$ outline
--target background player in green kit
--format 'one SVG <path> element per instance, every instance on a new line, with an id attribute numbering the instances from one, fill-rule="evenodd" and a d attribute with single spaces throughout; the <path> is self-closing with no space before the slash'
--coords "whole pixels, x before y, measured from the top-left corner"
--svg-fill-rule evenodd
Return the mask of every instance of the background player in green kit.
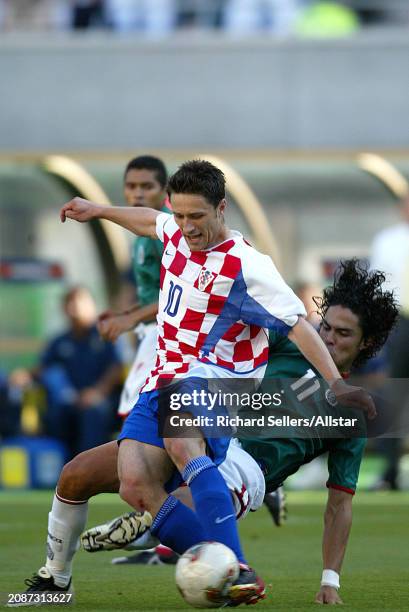
<path id="1" fill-rule="evenodd" d="M 323 572 L 321 586 L 315 602 L 327 604 L 342 603 L 338 593 L 340 572 L 352 522 L 352 498 L 355 492 L 362 457 L 366 440 L 361 438 L 289 438 L 263 438 L 241 439 L 242 447 L 257 461 L 264 471 L 267 492 L 276 490 L 288 476 L 297 471 L 299 467 L 328 451 L 328 500 L 325 512 L 322 553 L 323 557 Z M 345 376 L 378 352 L 383 345 L 396 320 L 397 310 L 393 294 L 381 289 L 385 276 L 378 271 L 369 272 L 356 260 L 349 260 L 342 263 L 331 286 L 325 289 L 322 298 L 316 300 L 321 320 L 319 332 L 340 372 Z M 265 378 L 290 378 L 292 383 L 309 373 L 309 377 L 294 393 L 294 413 L 302 411 L 302 402 L 295 396 L 307 388 L 315 389 L 318 375 L 292 342 L 274 333 L 270 333 L 269 344 L 269 361 Z"/>
<path id="2" fill-rule="evenodd" d="M 99 316 L 98 330 L 104 339 L 116 340 L 120 334 L 134 329 L 138 339 L 138 347 L 122 391 L 117 415 L 125 418 L 132 409 L 138 398 L 140 389 L 145 382 L 156 361 L 156 342 L 157 338 L 156 317 L 158 310 L 158 301 L 160 278 L 160 268 L 163 251 L 163 242 L 144 236 L 137 236 L 133 243 L 132 252 L 132 266 L 137 292 L 137 303 L 123 312 L 115 313 L 108 311 Z M 153 156 L 145 155 L 134 158 L 127 164 L 124 175 L 124 196 L 126 204 L 135 207 L 144 206 L 170 213 L 170 205 L 166 191 L 167 179 L 167 170 L 162 160 Z M 113 560 L 114 563 L 165 563 L 174 561 L 176 555 L 164 546 L 157 551 L 145 552 Z"/>
<path id="3" fill-rule="evenodd" d="M 163 249 L 162 241 L 143 236 L 135 239 L 132 252 L 132 266 L 137 289 L 137 302 L 127 310 L 117 313 L 106 311 L 99 316 L 98 330 L 104 339 L 114 341 L 124 332 L 135 329 L 139 342 L 136 354 L 125 383 L 121 396 L 118 414 L 124 417 L 130 412 L 138 398 L 139 390 L 154 366 L 156 358 L 156 316 L 158 309 L 158 301 L 160 274 L 160 265 Z M 134 207 L 148 207 L 158 210 L 169 212 L 169 204 L 166 191 L 167 173 L 164 163 L 158 158 L 147 155 L 133 158 L 127 165 L 124 175 L 124 197 L 127 205 Z"/>

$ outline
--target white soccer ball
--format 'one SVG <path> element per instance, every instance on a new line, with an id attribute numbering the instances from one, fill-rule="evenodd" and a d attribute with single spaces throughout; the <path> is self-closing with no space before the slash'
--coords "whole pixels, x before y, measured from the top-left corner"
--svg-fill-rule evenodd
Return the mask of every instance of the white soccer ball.
<path id="1" fill-rule="evenodd" d="M 235 581 L 239 574 L 239 563 L 233 551 L 223 544 L 216 542 L 202 542 L 190 548 L 179 558 L 176 568 L 176 584 L 185 601 L 197 608 L 215 608 L 220 607 L 226 603 L 229 588 Z"/>

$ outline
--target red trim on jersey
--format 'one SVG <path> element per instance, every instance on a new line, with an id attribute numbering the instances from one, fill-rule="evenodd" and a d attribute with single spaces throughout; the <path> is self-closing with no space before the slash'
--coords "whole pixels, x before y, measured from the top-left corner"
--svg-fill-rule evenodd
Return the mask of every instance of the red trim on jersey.
<path id="1" fill-rule="evenodd" d="M 244 495 L 248 491 L 243 483 L 242 485 L 240 493 L 236 487 L 232 492 L 231 490 L 231 494 L 235 496 L 238 501 L 240 506 L 240 510 L 239 511 L 236 515 L 236 520 L 237 520 L 245 513 L 250 502 L 249 495 L 248 497 L 247 504 L 244 499 Z"/>
<path id="2" fill-rule="evenodd" d="M 327 488 L 331 488 L 337 490 L 343 491 L 352 495 L 355 495 L 355 490 L 339 485 L 327 482 L 326 484 Z"/>

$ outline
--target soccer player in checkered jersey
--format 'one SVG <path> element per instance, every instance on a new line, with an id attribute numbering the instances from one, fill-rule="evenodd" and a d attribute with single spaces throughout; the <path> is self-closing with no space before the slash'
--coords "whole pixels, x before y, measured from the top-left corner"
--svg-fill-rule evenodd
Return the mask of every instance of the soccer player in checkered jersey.
<path id="1" fill-rule="evenodd" d="M 318 333 L 303 318 L 305 311 L 303 305 L 279 275 L 271 260 L 251 247 L 239 233 L 229 230 L 225 224 L 225 181 L 223 173 L 209 162 L 196 160 L 184 163 L 171 178 L 168 187 L 173 212 L 170 216 L 148 208 L 128 210 L 118 207 L 107 208 L 76 197 L 61 208 L 61 220 L 72 219 L 82 223 L 100 217 L 114 222 L 139 235 L 157 237 L 164 242 L 159 300 L 157 362 L 120 434 L 118 464 L 121 497 L 136 509 L 147 509 L 154 518 L 151 531 L 161 542 L 180 554 L 202 540 L 220 541 L 232 549 L 241 563 L 241 571 L 237 582 L 230 590 L 230 598 L 236 603 L 253 603 L 264 596 L 264 585 L 247 564 L 240 545 L 231 497 L 224 481 L 216 466 L 224 460 L 230 437 L 162 438 L 158 433 L 158 388 L 163 380 L 182 378 L 190 391 L 204 389 L 208 378 L 263 377 L 268 357 L 267 327 L 289 337 L 330 384 L 335 394 L 363 407 L 372 415 L 375 410 L 372 400 L 363 390 L 346 386 Z M 189 485 L 195 507 L 194 512 L 170 494 L 183 481 Z"/>

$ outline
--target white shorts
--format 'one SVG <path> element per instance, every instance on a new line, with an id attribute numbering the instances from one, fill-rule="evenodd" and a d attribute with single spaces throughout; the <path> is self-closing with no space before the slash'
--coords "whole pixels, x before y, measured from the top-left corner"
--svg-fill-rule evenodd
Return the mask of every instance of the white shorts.
<path id="1" fill-rule="evenodd" d="M 127 377 L 121 394 L 118 411 L 118 415 L 123 417 L 127 416 L 132 409 L 138 399 L 140 390 L 151 372 L 155 366 L 157 355 L 156 349 L 157 337 L 157 326 L 156 321 L 148 324 L 139 324 L 135 330 L 139 339 L 139 343 L 134 360 Z"/>
<path id="2" fill-rule="evenodd" d="M 243 518 L 251 510 L 257 510 L 262 505 L 265 494 L 265 480 L 262 472 L 256 461 L 245 451 L 241 447 L 240 442 L 236 439 L 232 439 L 228 449 L 225 461 L 218 466 L 218 468 L 232 494 L 237 519 Z"/>

